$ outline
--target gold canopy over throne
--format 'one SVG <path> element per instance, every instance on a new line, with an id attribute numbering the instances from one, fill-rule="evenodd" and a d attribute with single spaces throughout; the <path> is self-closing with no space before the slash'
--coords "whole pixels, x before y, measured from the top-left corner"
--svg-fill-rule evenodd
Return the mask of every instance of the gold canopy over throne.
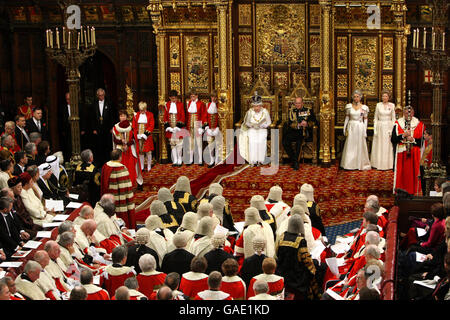
<path id="1" fill-rule="evenodd" d="M 318 123 L 311 141 L 305 146 L 303 156 L 315 163 L 329 164 L 339 156 L 339 143 L 343 136 L 344 106 L 351 101 L 351 94 L 356 88 L 361 90 L 370 109 L 372 119 L 376 103 L 381 101 L 381 92 L 385 89 L 392 91 L 393 101 L 399 107 L 405 106 L 406 70 L 406 46 L 409 29 L 406 23 L 406 6 L 404 0 L 380 0 L 370 4 L 364 1 L 348 0 L 319 0 L 299 2 L 262 1 L 202 0 L 149 0 L 148 10 L 151 16 L 157 47 L 159 118 L 161 127 L 164 104 L 170 90 L 176 89 L 185 105 L 190 89 L 195 89 L 199 94 L 199 99 L 208 100 L 210 91 L 217 90 L 219 99 L 220 130 L 238 128 L 249 106 L 249 98 L 257 91 L 271 115 L 274 128 L 281 128 L 282 123 L 287 120 L 288 110 L 296 96 L 302 96 L 306 105 L 311 107 L 315 112 Z M 168 158 L 165 143 L 160 143 L 159 157 L 162 162 Z M 370 26 L 373 11 L 380 16 L 380 26 Z M 300 80 L 293 71 L 299 68 L 305 69 L 305 75 Z M 230 152 L 225 146 L 230 145 L 224 140 L 223 157 Z M 284 156 L 281 146 L 280 153 Z"/>

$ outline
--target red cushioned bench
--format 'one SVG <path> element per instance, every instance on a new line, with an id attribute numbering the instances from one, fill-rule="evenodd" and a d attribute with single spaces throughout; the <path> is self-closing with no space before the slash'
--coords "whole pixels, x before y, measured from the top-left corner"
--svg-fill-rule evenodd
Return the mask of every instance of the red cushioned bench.
<path id="1" fill-rule="evenodd" d="M 398 227 L 399 207 L 393 206 L 389 212 L 388 218 L 388 222 L 386 236 L 386 243 L 385 266 L 385 274 L 384 279 L 382 283 L 381 290 L 381 296 L 382 300 L 395 300 L 397 265 L 398 237 Z"/>

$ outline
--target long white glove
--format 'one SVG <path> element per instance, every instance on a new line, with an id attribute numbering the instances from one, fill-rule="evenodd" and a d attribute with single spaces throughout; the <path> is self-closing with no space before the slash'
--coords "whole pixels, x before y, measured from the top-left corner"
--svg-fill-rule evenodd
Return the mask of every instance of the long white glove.
<path id="1" fill-rule="evenodd" d="M 145 140 L 147 140 L 147 135 L 143 134 L 141 134 L 141 138 Z"/>
<path id="2" fill-rule="evenodd" d="M 266 123 L 264 123 L 260 125 L 260 128 L 266 129 L 268 126 L 268 124 Z"/>
<path id="3" fill-rule="evenodd" d="M 217 136 L 219 132 L 220 132 L 219 127 L 217 127 L 212 131 L 212 135 L 215 136 Z"/>
<path id="4" fill-rule="evenodd" d="M 175 133 L 179 131 L 180 131 L 182 130 L 178 127 L 174 127 L 176 128 L 173 128 L 173 132 Z"/>
<path id="5" fill-rule="evenodd" d="M 174 128 L 168 127 L 167 129 L 166 127 L 166 132 L 170 132 L 173 133 L 174 132 Z"/>
<path id="6" fill-rule="evenodd" d="M 201 135 L 205 132 L 204 131 L 202 128 L 198 128 L 198 134 Z"/>
<path id="7" fill-rule="evenodd" d="M 207 135 L 212 136 L 213 136 L 213 133 L 211 129 L 208 128 L 206 129 Z"/>

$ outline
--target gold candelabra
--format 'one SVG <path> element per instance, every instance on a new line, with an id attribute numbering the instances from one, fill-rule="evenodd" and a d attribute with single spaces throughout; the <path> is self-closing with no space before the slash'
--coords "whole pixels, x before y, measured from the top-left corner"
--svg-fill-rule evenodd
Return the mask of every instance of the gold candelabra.
<path id="1" fill-rule="evenodd" d="M 441 137 L 443 124 L 442 109 L 442 94 L 443 78 L 444 74 L 450 65 L 450 58 L 447 54 L 446 49 L 446 26 L 448 19 L 447 13 L 449 5 L 448 0 L 430 0 L 427 1 L 431 8 L 433 15 L 431 28 L 415 28 L 412 33 L 412 54 L 415 60 L 419 60 L 425 69 L 431 70 L 432 76 L 433 95 L 432 99 L 433 103 L 433 110 L 431 120 L 433 142 L 432 149 L 432 162 L 429 167 L 425 167 L 426 193 L 428 195 L 431 187 L 437 177 L 446 177 L 446 167 L 443 165 L 441 157 Z"/>
<path id="2" fill-rule="evenodd" d="M 79 67 L 83 64 L 86 59 L 94 55 L 96 48 L 96 39 L 95 28 L 89 26 L 85 27 L 81 26 L 80 30 L 74 29 L 70 29 L 66 26 L 63 26 L 62 29 L 58 28 L 46 30 L 46 51 L 49 57 L 64 67 L 66 72 L 70 98 L 70 117 L 72 150 L 72 154 L 69 167 L 75 168 L 81 162 L 80 151 L 79 104 L 80 80 Z"/>

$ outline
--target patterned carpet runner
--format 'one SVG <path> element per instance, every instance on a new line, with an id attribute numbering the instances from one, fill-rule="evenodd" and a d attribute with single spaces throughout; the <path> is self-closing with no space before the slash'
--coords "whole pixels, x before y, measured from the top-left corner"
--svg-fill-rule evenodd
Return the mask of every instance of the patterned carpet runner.
<path id="1" fill-rule="evenodd" d="M 302 164 L 299 171 L 295 171 L 289 166 L 283 165 L 278 168 L 278 173 L 271 175 L 261 174 L 261 167 L 231 167 L 219 166 L 212 168 L 197 165 L 178 167 L 173 167 L 169 164 L 165 165 L 156 164 L 150 172 L 144 172 L 144 190 L 136 192 L 136 204 L 138 205 L 151 196 L 155 195 L 160 187 L 172 187 L 180 175 L 186 175 L 191 181 L 191 187 L 194 194 L 201 194 L 210 183 L 220 181 L 224 189 L 224 197 L 229 201 L 235 221 L 242 221 L 244 217 L 243 212 L 249 206 L 250 198 L 254 195 L 259 194 L 266 198 L 270 188 L 274 185 L 279 185 L 283 190 L 283 200 L 291 206 L 294 196 L 298 193 L 303 183 L 310 183 L 314 188 L 314 197 L 320 208 L 320 212 L 325 226 L 333 226 L 362 219 L 361 218 L 365 201 L 369 195 L 374 194 L 380 198 L 380 205 L 389 210 L 394 205 L 394 198 L 392 191 L 393 172 L 373 170 L 361 171 L 350 171 L 339 169 L 337 164 L 328 168 L 316 166 L 309 164 Z"/>

